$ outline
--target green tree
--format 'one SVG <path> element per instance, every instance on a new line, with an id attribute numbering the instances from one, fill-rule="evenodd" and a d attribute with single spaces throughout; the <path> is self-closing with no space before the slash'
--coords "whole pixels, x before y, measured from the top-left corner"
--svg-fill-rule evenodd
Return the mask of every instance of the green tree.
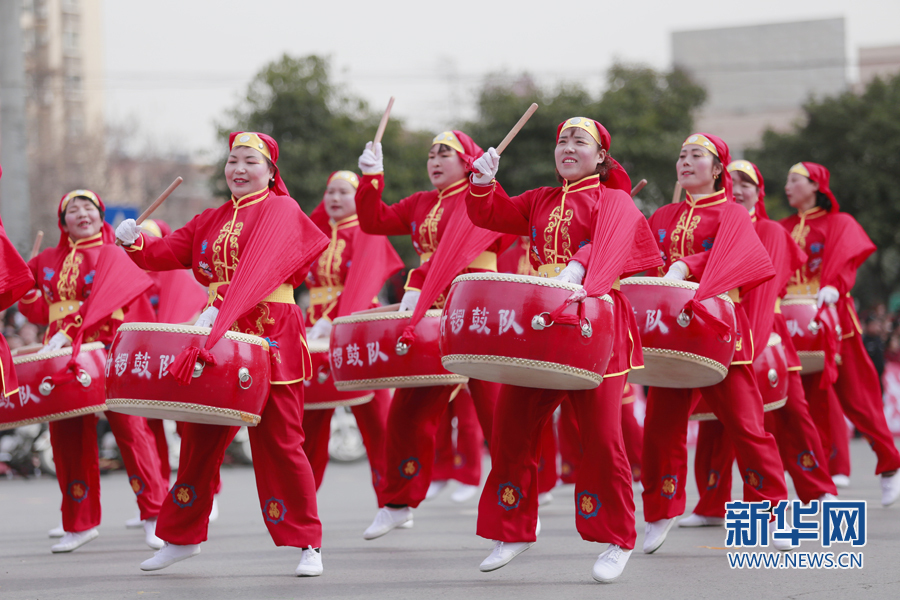
<path id="1" fill-rule="evenodd" d="M 860 94 L 850 91 L 837 96 L 808 102 L 804 107 L 804 121 L 788 133 L 765 132 L 760 148 L 747 151 L 748 158 L 757 164 L 767 181 L 767 208 L 774 219 L 793 213 L 784 196 L 783 185 L 790 167 L 799 161 L 812 161 L 826 166 L 831 172 L 830 186 L 843 210 L 857 219 L 879 249 L 859 271 L 855 293 L 865 307 L 887 300 L 890 294 L 900 291 L 900 126 L 900 75 L 886 80 L 876 79 Z"/>
<path id="2" fill-rule="evenodd" d="M 542 106 L 505 152 L 499 178 L 509 193 L 515 194 L 540 186 L 557 185 L 553 157 L 554 139 L 558 123 L 572 116 L 583 116 L 601 121 L 612 136 L 611 153 L 626 169 L 635 183 L 645 177 L 649 184 L 641 194 L 645 210 L 649 211 L 669 200 L 675 180 L 674 165 L 680 145 L 693 127 L 693 113 L 705 100 L 705 91 L 680 71 L 661 73 L 646 67 L 616 64 L 607 73 L 607 90 L 596 99 L 578 84 L 565 84 L 553 90 L 541 90 L 526 73 L 513 82 L 498 75 L 489 78 L 479 94 L 477 119 L 463 126 L 483 148 L 498 144 L 532 101 Z"/>

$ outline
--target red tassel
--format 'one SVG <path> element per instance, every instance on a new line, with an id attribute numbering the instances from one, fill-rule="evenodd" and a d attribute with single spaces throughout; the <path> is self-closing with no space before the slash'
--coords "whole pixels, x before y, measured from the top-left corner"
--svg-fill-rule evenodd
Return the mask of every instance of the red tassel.
<path id="1" fill-rule="evenodd" d="M 724 339 L 729 339 L 731 335 L 731 328 L 728 324 L 712 314 L 708 310 L 703 304 L 694 298 L 687 303 L 684 308 L 686 312 L 691 313 L 702 318 L 704 322 L 716 332 L 718 336 Z"/>
<path id="2" fill-rule="evenodd" d="M 51 383 L 55 386 L 63 385 L 75 381 L 78 368 L 78 364 L 74 356 L 73 356 L 64 368 L 52 376 L 51 377 Z"/>
<path id="3" fill-rule="evenodd" d="M 398 344 L 401 343 L 409 347 L 413 344 L 416 338 L 415 331 L 415 325 L 410 324 L 406 327 L 398 340 Z"/>
<path id="4" fill-rule="evenodd" d="M 203 360 L 207 365 L 216 365 L 217 362 L 214 356 L 205 348 L 199 348 L 195 346 L 190 346 L 181 352 L 176 358 L 169 372 L 176 380 L 180 385 L 189 385 L 193 377 L 194 367 L 199 358 Z"/>
<path id="5" fill-rule="evenodd" d="M 550 313 L 549 318 L 551 323 L 574 325 L 580 325 L 584 312 L 584 308 L 583 301 L 587 296 L 583 289 L 572 293 L 559 307 Z M 578 303 L 577 310 L 575 315 L 567 315 L 562 313 L 573 303 Z"/>

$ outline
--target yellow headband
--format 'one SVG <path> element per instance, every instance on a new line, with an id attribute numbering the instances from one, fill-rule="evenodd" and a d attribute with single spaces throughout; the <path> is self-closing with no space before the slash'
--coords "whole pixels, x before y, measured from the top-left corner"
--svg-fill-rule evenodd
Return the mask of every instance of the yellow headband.
<path id="1" fill-rule="evenodd" d="M 698 145 L 712 153 L 714 156 L 719 157 L 718 151 L 715 145 L 707 138 L 701 134 L 693 134 L 686 139 L 682 146 L 683 147 L 690 145 Z"/>
<path id="2" fill-rule="evenodd" d="M 571 128 L 578 128 L 583 130 L 590 134 L 593 139 L 602 147 L 601 137 L 598 129 L 594 121 L 583 117 L 574 117 L 567 120 L 564 124 L 559 133 L 561 135 L 564 130 Z"/>
<path id="3" fill-rule="evenodd" d="M 342 170 L 343 171 L 338 171 L 333 174 L 328 181 L 328 185 L 332 182 L 337 179 L 343 180 L 351 184 L 355 188 L 353 189 L 358 189 L 359 182 L 359 178 L 354 172 L 350 171 Z"/>
<path id="4" fill-rule="evenodd" d="M 789 173 L 795 173 L 801 175 L 810 179 L 810 175 L 808 170 L 801 161 L 790 168 Z"/>
<path id="5" fill-rule="evenodd" d="M 79 189 L 68 193 L 64 198 L 60 209 L 60 213 L 64 213 L 70 200 L 71 200 L 77 197 L 84 197 L 89 199 L 99 210 L 100 208 L 100 200 L 91 190 Z"/>
<path id="6" fill-rule="evenodd" d="M 143 230 L 152 235 L 159 238 L 163 237 L 161 229 L 155 221 L 151 219 L 146 219 L 142 224 Z"/>
<path id="7" fill-rule="evenodd" d="M 256 133 L 250 132 L 245 132 L 236 136 L 231 148 L 232 150 L 236 147 L 241 146 L 245 146 L 256 150 L 263 154 L 267 159 L 271 160 L 271 155 L 268 147 Z"/>
<path id="8" fill-rule="evenodd" d="M 748 175 L 755 185 L 759 186 L 759 182 L 753 165 L 749 161 L 743 160 L 736 160 L 728 165 L 727 169 L 729 173 L 738 171 Z"/>
<path id="9" fill-rule="evenodd" d="M 432 147 L 436 144 L 443 144 L 448 146 L 461 154 L 465 154 L 465 151 L 461 143 L 452 131 L 446 131 L 437 135 L 432 142 Z"/>

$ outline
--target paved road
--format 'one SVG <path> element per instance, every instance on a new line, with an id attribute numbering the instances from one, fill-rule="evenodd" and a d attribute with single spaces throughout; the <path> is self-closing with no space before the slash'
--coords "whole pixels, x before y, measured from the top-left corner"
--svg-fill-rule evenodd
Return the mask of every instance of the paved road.
<path id="1" fill-rule="evenodd" d="M 877 481 L 872 475 L 875 457 L 863 441 L 853 441 L 853 484 L 842 496 L 869 501 L 868 535 L 863 570 L 731 570 L 727 564 L 723 529 L 673 529 L 661 550 L 651 557 L 636 551 L 619 581 L 605 587 L 593 582 L 589 572 L 601 546 L 581 541 L 574 528 L 572 485 L 556 489 L 554 502 L 541 509 L 543 532 L 537 545 L 492 575 L 478 572 L 478 564 L 490 551 L 493 544 L 474 535 L 476 499 L 460 506 L 449 501 L 449 492 L 417 509 L 414 529 L 395 531 L 376 541 L 364 541 L 360 535 L 374 517 L 374 500 L 365 463 L 330 466 L 320 493 L 320 512 L 325 528 L 323 556 L 326 574 L 313 580 L 292 577 L 300 553 L 295 549 L 274 547 L 261 520 L 251 468 L 237 467 L 224 469 L 220 519 L 213 524 L 200 556 L 153 574 L 142 573 L 137 566 L 153 552 L 144 546 L 141 533 L 123 528 L 124 521 L 135 513 L 135 504 L 124 474 L 109 474 L 102 479 L 104 519 L 100 537 L 72 554 L 51 555 L 46 531 L 58 522 L 59 491 L 54 479 L 0 481 L 0 600 L 75 598 L 188 598 L 197 600 L 231 598 L 430 598 L 502 598 L 519 599 L 623 597 L 671 599 L 812 598 L 900 598 L 900 505 L 883 510 Z M 687 506 L 697 501 L 692 485 Z M 822 550 L 806 543 L 802 550 Z M 638 495 L 638 521 L 643 522 Z M 638 548 L 644 538 L 639 526 Z"/>

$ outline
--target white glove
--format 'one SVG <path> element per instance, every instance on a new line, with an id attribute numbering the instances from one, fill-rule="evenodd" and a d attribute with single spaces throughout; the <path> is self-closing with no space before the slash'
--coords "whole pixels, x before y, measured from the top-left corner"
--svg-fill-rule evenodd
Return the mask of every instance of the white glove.
<path id="1" fill-rule="evenodd" d="M 382 144 L 378 143 L 373 146 L 373 142 L 367 142 L 364 150 L 359 159 L 358 166 L 361 173 L 366 174 L 382 173 L 384 171 L 383 164 Z"/>
<path id="2" fill-rule="evenodd" d="M 69 338 L 61 332 L 58 332 L 52 336 L 46 345 L 41 348 L 37 353 L 40 354 L 57 351 L 70 343 Z"/>
<path id="3" fill-rule="evenodd" d="M 332 324 L 329 320 L 322 318 L 317 321 L 309 330 L 307 335 L 307 339 L 314 339 L 327 338 L 330 336 L 330 332 L 332 328 Z"/>
<path id="4" fill-rule="evenodd" d="M 686 280 L 689 274 L 689 267 L 682 261 L 677 261 L 672 264 L 663 278 L 669 280 L 683 281 Z"/>
<path id="5" fill-rule="evenodd" d="M 116 238 L 122 241 L 123 245 L 129 246 L 135 243 L 142 231 L 143 227 L 137 225 L 135 219 L 124 219 L 117 227 L 115 231 Z"/>
<path id="6" fill-rule="evenodd" d="M 405 292 L 401 300 L 399 311 L 414 311 L 420 296 L 420 292 L 411 290 Z"/>
<path id="7" fill-rule="evenodd" d="M 817 294 L 817 307 L 821 308 L 825 304 L 835 304 L 840 298 L 840 293 L 834 286 L 826 286 L 821 288 Z"/>
<path id="8" fill-rule="evenodd" d="M 203 311 L 194 326 L 203 327 L 212 327 L 215 321 L 219 311 L 216 307 L 209 307 Z"/>
<path id="9" fill-rule="evenodd" d="M 554 279 L 562 282 L 576 284 L 581 284 L 585 274 L 585 267 L 579 262 L 572 259 L 559 275 L 553 278 Z"/>
<path id="10" fill-rule="evenodd" d="M 500 156 L 492 146 L 479 158 L 474 161 L 473 166 L 478 172 L 472 174 L 472 182 L 477 185 L 487 186 L 494 180 L 499 169 L 499 164 Z"/>

